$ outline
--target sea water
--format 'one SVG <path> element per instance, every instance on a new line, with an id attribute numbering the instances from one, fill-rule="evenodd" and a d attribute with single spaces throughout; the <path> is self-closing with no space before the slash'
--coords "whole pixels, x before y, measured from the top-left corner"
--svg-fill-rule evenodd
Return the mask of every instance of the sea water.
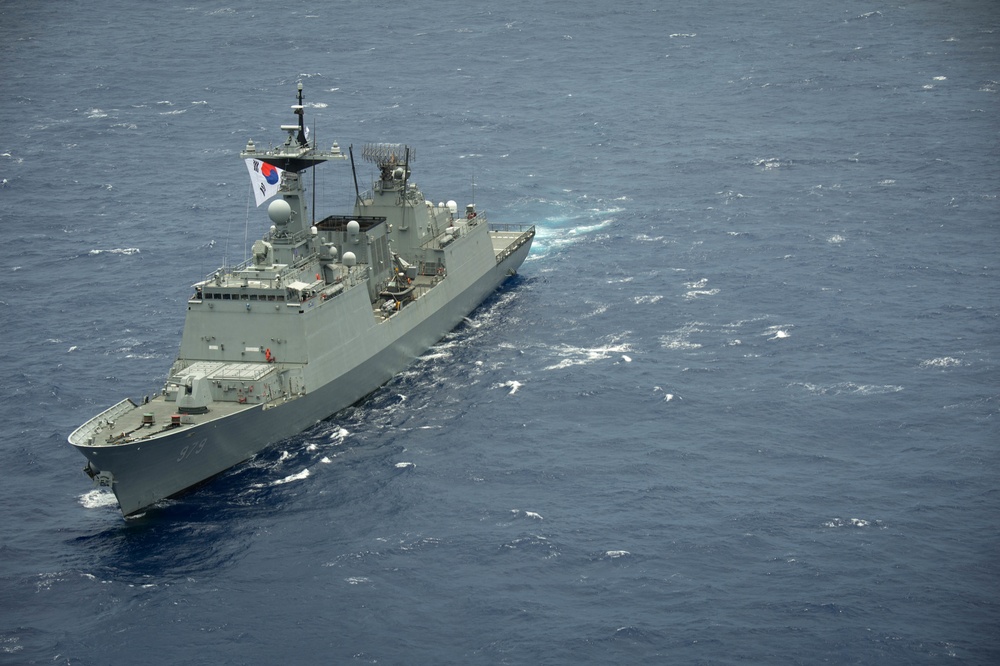
<path id="1" fill-rule="evenodd" d="M 5 279 L 0 301 L 0 452 L 4 482 L 0 491 L 0 662 L 15 664 L 225 664 L 996 663 L 1000 658 L 998 590 L 998 317 L 1000 13 L 991 2 L 658 2 L 389 2 L 25 3 L 0 1 L 0 193 Z M 190 492 L 125 522 L 111 496 L 92 487 L 66 437 L 78 424 L 116 401 L 158 391 L 176 352 L 191 285 L 224 263 L 238 263 L 269 222 L 251 202 L 241 148 L 281 141 L 298 80 L 305 84 L 306 118 L 319 145 L 403 141 L 417 149 L 412 178 L 431 199 L 476 203 L 492 221 L 536 225 L 538 236 L 522 271 L 441 342 L 371 397 Z M 348 165 L 321 166 L 315 189 L 319 214 L 346 212 L 355 195 Z"/>

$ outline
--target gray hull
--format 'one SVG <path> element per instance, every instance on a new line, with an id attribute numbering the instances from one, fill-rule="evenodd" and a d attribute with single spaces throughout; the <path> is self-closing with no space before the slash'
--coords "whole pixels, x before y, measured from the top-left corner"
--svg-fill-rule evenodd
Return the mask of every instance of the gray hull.
<path id="1" fill-rule="evenodd" d="M 391 379 L 421 354 L 450 331 L 518 269 L 530 249 L 531 237 L 524 238 L 507 256 L 500 256 L 494 265 L 463 287 L 458 283 L 459 275 L 450 275 L 434 288 L 434 293 L 394 315 L 392 321 L 372 324 L 362 335 L 347 341 L 337 339 L 337 329 L 332 329 L 330 339 L 316 341 L 333 357 L 353 356 L 357 361 L 349 370 L 281 404 L 239 405 L 231 413 L 220 415 L 194 427 L 149 439 L 108 446 L 88 443 L 93 426 L 103 420 L 124 421 L 130 416 L 124 412 L 111 418 L 104 412 L 70 435 L 70 442 L 89 460 L 89 470 L 98 482 L 112 487 L 123 514 L 127 516 L 178 493 L 252 457 L 267 446 L 298 433 L 350 405 Z M 149 405 L 127 404 L 118 409 L 139 412 L 150 409 Z"/>
<path id="2" fill-rule="evenodd" d="M 410 178 L 416 151 L 403 144 L 367 144 L 362 158 L 377 165 L 379 177 L 363 195 L 355 182 L 356 200 L 351 216 L 331 215 L 318 221 L 309 213 L 303 172 L 325 162 L 347 159 L 336 143 L 328 150 L 317 149 L 306 137 L 301 83 L 294 109 L 299 123 L 281 126 L 289 134 L 284 144 L 261 151 L 250 140 L 242 153 L 260 206 L 268 199 L 269 232 L 253 244 L 251 258 L 236 267 L 222 267 L 193 287 L 178 355 L 161 393 L 138 405 L 126 399 L 87 421 L 69 436 L 69 442 L 89 460 L 85 470 L 98 485 L 112 488 L 126 517 L 193 486 L 253 456 L 264 447 L 298 433 L 355 402 L 388 381 L 454 327 L 517 270 L 530 250 L 535 228 L 493 228 L 471 203 L 460 216 L 455 201 L 433 205 Z"/>

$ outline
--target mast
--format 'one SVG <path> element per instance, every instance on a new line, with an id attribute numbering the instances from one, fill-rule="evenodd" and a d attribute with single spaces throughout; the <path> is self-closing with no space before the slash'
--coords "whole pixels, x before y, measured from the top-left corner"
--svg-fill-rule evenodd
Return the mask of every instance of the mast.
<path id="1" fill-rule="evenodd" d="M 299 82 L 297 88 L 297 103 L 291 107 L 298 120 L 295 124 L 281 125 L 281 129 L 288 133 L 285 142 L 277 147 L 259 150 L 251 140 L 241 154 L 241 158 L 257 160 L 278 168 L 284 171 L 278 191 L 279 197 L 268 206 L 268 214 L 277 227 L 277 233 L 283 237 L 292 238 L 297 232 L 309 230 L 310 218 L 306 213 L 305 184 L 300 172 L 327 161 L 347 159 L 335 141 L 329 150 L 321 150 L 309 145 L 305 130 L 303 95 L 303 84 Z M 312 197 L 315 208 L 315 186 Z"/>
<path id="2" fill-rule="evenodd" d="M 304 148 L 308 148 L 308 143 L 305 130 L 303 96 L 303 85 L 301 81 L 297 83 L 298 97 L 298 104 L 293 107 L 294 111 L 299 116 L 299 132 L 297 138 L 300 146 Z"/>

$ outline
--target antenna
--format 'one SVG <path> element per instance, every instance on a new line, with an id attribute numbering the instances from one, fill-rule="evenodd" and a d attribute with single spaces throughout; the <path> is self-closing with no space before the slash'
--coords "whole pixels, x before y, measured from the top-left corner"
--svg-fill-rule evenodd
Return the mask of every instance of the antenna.
<path id="1" fill-rule="evenodd" d="M 357 177 L 354 158 L 353 153 L 353 144 L 349 144 L 349 149 L 352 171 L 356 193 L 356 204 L 361 201 L 359 190 Z"/>
<path id="2" fill-rule="evenodd" d="M 315 225 L 316 199 L 316 171 L 315 167 L 312 171 L 312 202 L 311 221 L 311 225 Z M 316 134 L 316 120 L 314 115 L 313 128 L 313 145 L 318 145 L 318 138 Z M 301 97 L 300 102 L 301 104 Z"/>
<path id="3" fill-rule="evenodd" d="M 305 147 L 307 146 L 307 142 L 304 119 L 303 92 L 303 85 L 301 81 L 297 83 L 298 97 L 298 104 L 294 107 L 293 107 L 295 114 L 299 116 L 299 131 L 297 139 L 301 146 Z"/>

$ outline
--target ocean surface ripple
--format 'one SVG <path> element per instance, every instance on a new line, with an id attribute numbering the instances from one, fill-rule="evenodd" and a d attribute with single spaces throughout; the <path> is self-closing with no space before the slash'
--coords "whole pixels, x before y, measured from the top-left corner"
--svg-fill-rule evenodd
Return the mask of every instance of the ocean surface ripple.
<path id="1" fill-rule="evenodd" d="M 995 3 L 954 0 L 931 3 L 674 2 L 480 3 L 438 0 L 422 3 L 31 3 L 0 1 L 0 190 L 8 260 L 0 313 L 5 381 L 0 384 L 3 537 L 0 548 L 0 664 L 300 664 L 1000 663 L 1000 453 L 1000 275 L 1000 162 L 996 159 L 1000 112 L 1000 14 Z M 519 274 L 413 365 L 367 399 L 191 491 L 124 522 L 111 496 L 92 488 L 66 435 L 104 406 L 157 391 L 177 350 L 190 285 L 224 262 L 239 263 L 268 222 L 251 207 L 240 148 L 276 138 L 300 79 L 319 142 L 405 141 L 420 148 L 412 177 L 434 199 L 474 200 L 494 221 L 538 225 L 538 238 Z M 319 171 L 318 211 L 343 212 L 353 202 L 351 171 L 333 164 Z"/>

